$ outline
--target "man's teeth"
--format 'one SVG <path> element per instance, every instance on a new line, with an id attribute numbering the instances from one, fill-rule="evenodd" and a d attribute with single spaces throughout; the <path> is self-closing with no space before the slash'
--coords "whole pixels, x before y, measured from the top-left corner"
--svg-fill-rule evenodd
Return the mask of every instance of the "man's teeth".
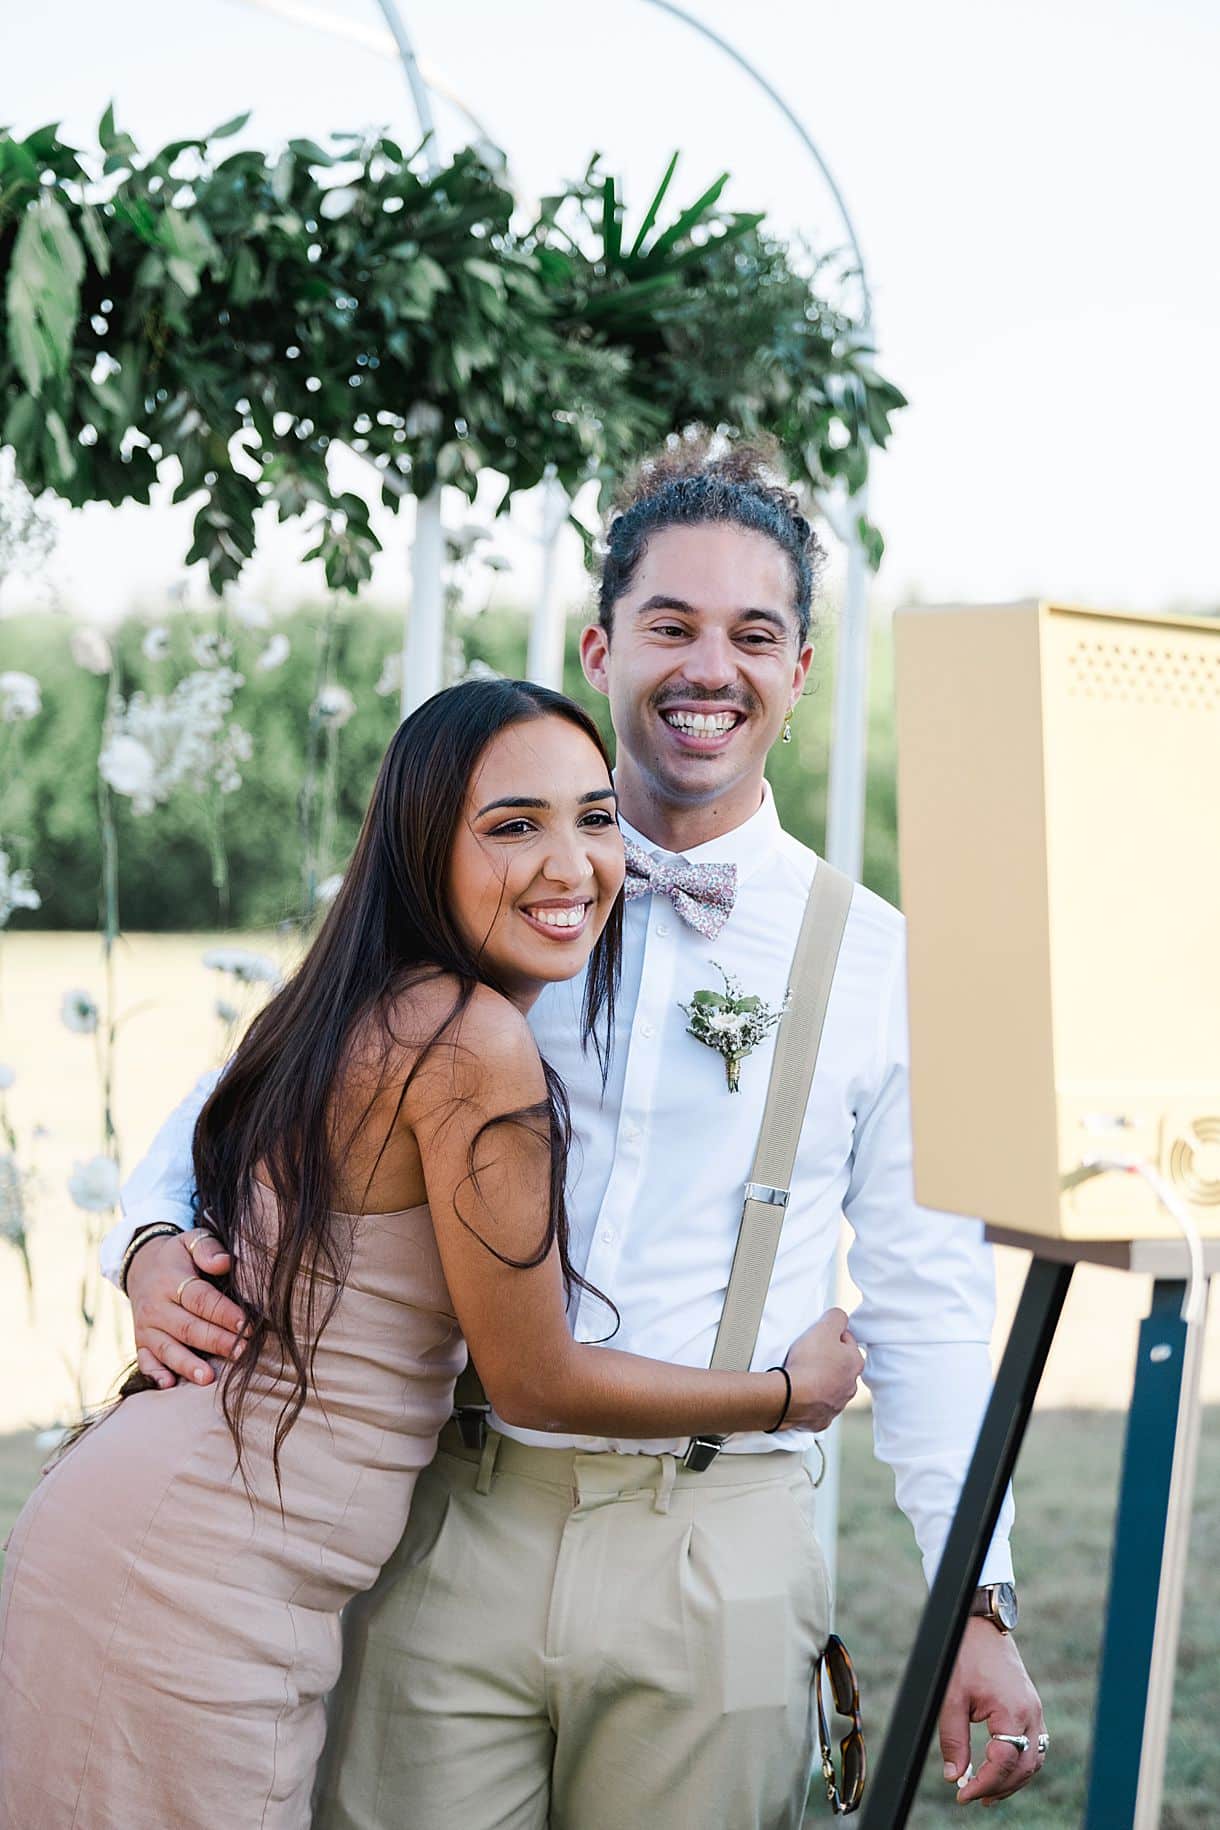
<path id="1" fill-rule="evenodd" d="M 720 735 L 732 728 L 737 721 L 737 713 L 729 712 L 713 714 L 691 713 L 683 711 L 668 711 L 663 714 L 665 721 L 673 727 L 694 734 Z"/>
<path id="2" fill-rule="evenodd" d="M 536 921 L 558 928 L 574 928 L 581 924 L 585 916 L 588 905 L 584 904 L 573 908 L 548 910 L 534 909 L 528 911 Z"/>

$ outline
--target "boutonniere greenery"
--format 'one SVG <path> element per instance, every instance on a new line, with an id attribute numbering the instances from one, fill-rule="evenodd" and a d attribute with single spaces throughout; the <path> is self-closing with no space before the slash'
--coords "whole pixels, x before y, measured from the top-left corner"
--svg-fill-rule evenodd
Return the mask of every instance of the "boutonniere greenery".
<path id="1" fill-rule="evenodd" d="M 739 1091 L 741 1063 L 780 1021 L 788 1005 L 790 993 L 778 1008 L 770 1007 L 757 995 L 743 995 L 740 983 L 713 960 L 724 982 L 724 992 L 697 990 L 689 1003 L 679 1005 L 690 1020 L 687 1034 L 724 1056 L 729 1092 Z"/>

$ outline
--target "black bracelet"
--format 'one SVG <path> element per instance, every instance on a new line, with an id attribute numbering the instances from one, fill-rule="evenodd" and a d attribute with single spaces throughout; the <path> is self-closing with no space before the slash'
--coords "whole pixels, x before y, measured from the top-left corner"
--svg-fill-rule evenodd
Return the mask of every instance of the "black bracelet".
<path id="1" fill-rule="evenodd" d="M 787 1419 L 792 1399 L 792 1385 L 791 1378 L 785 1366 L 781 1365 L 766 1369 L 770 1372 L 778 1372 L 784 1377 L 786 1388 L 786 1395 L 784 1404 L 777 1422 L 763 1433 L 774 1434 L 781 1430 Z"/>
<path id="2" fill-rule="evenodd" d="M 132 1263 L 138 1251 L 147 1243 L 155 1238 L 181 1234 L 183 1229 L 175 1223 L 165 1221 L 151 1223 L 138 1229 L 129 1243 L 122 1260 L 118 1278 L 118 1285 L 123 1294 L 127 1296 L 127 1281 Z"/>

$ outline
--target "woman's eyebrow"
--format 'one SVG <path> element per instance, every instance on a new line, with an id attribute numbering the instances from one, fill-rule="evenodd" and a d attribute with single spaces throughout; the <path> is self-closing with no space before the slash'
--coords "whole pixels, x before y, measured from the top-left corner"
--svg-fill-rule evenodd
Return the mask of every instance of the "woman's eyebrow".
<path id="1" fill-rule="evenodd" d="M 544 799 L 531 797 L 506 796 L 492 801 L 479 809 L 476 818 L 494 810 L 504 808 L 522 808 L 534 810 L 551 810 L 551 803 Z M 603 799 L 618 800 L 617 790 L 610 786 L 596 790 L 592 790 L 579 797 L 578 804 L 584 805 Z"/>

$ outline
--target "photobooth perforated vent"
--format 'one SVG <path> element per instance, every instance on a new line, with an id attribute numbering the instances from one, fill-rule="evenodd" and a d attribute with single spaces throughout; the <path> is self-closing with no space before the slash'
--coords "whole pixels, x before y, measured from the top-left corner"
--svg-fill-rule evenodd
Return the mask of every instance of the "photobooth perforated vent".
<path id="1" fill-rule="evenodd" d="M 1069 696 L 1171 706 L 1191 711 L 1214 711 L 1220 708 L 1220 656 L 1186 652 L 1180 647 L 1164 647 L 1123 640 L 1080 638 L 1067 655 Z"/>

